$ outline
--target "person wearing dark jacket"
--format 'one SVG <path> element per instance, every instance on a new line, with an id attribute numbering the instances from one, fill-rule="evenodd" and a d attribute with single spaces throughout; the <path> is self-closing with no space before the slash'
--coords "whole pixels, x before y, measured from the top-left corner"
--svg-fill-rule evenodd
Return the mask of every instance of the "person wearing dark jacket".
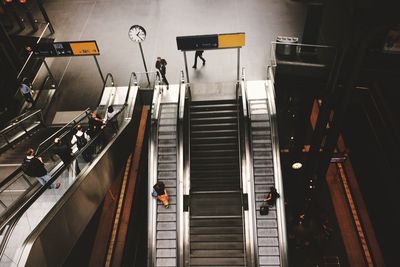
<path id="1" fill-rule="evenodd" d="M 68 144 L 64 142 L 59 138 L 55 138 L 54 143 L 54 145 L 52 149 L 53 153 L 59 156 L 59 157 L 63 162 L 65 166 L 70 165 L 73 159 L 73 153 L 72 149 Z M 75 160 L 72 164 L 73 169 L 71 170 L 75 170 L 75 175 L 72 176 L 74 176 L 80 173 L 80 171 L 79 166 Z"/>
<path id="2" fill-rule="evenodd" d="M 155 65 L 156 69 L 158 69 L 161 75 L 163 83 L 167 85 L 167 89 L 169 89 L 169 85 L 168 81 L 166 77 L 166 67 L 167 63 L 166 60 L 161 58 L 162 57 L 157 57 L 156 63 Z"/>
<path id="3" fill-rule="evenodd" d="M 192 68 L 196 69 L 197 67 L 197 60 L 198 56 L 202 61 L 204 66 L 206 61 L 202 56 L 204 51 L 205 50 L 197 50 L 195 53 L 195 55 L 194 64 Z"/>
<path id="4" fill-rule="evenodd" d="M 104 124 L 103 119 L 94 111 L 92 112 L 91 112 L 88 118 L 88 123 L 89 125 L 88 130 L 87 132 L 90 137 L 90 138 L 94 138 L 96 135 L 102 128 Z"/>
<path id="5" fill-rule="evenodd" d="M 270 192 L 268 193 L 266 198 L 265 200 L 268 204 L 268 205 L 272 206 L 276 204 L 276 199 L 280 197 L 280 194 L 279 194 L 274 186 L 271 186 L 270 188 Z"/>
<path id="6" fill-rule="evenodd" d="M 153 187 L 153 188 L 157 195 L 157 199 L 163 204 L 165 208 L 169 208 L 169 197 L 165 189 L 165 184 L 161 181 L 157 181 L 157 182 Z"/>
<path id="7" fill-rule="evenodd" d="M 21 169 L 22 167 L 23 172 L 29 176 L 33 177 L 37 177 L 36 178 L 42 186 L 46 184 L 51 178 L 47 171 L 41 158 L 42 157 L 37 157 L 36 158 L 34 149 L 30 148 L 26 151 L 26 156 L 23 163 Z M 54 188 L 58 189 L 62 183 L 58 182 L 56 184 L 52 183 L 49 188 Z"/>

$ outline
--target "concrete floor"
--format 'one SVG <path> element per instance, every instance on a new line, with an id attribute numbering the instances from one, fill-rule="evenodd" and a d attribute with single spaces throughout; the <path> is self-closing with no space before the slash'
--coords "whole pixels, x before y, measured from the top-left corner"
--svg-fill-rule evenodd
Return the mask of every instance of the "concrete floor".
<path id="1" fill-rule="evenodd" d="M 152 0 L 147 1 L 129 0 L 77 0 L 73 1 L 55 0 L 44 1 L 45 7 L 54 26 L 56 41 L 96 40 L 101 54 L 98 59 L 104 74 L 111 72 L 118 85 L 127 85 L 131 71 L 142 72 L 144 68 L 138 45 L 128 39 L 128 29 L 135 24 L 143 25 L 147 32 L 147 37 L 143 44 L 144 53 L 149 71 L 154 70 L 154 63 L 157 56 L 167 59 L 167 77 L 170 83 L 178 83 L 180 70 L 184 70 L 183 54 L 177 50 L 176 36 L 189 35 L 240 32 L 246 32 L 246 45 L 241 51 L 241 66 L 246 68 L 246 75 L 249 80 L 265 79 L 270 53 L 270 43 L 279 35 L 301 37 L 306 13 L 305 4 L 287 0 L 250 0 L 246 1 L 230 0 L 205 0 L 201 1 L 187 0 L 172 0 L 168 1 Z M 79 110 L 94 106 L 98 101 L 102 87 L 102 83 L 95 64 L 92 57 L 47 59 L 59 86 L 48 115 L 52 118 L 56 111 Z M 206 65 L 196 70 L 192 69 L 194 51 L 188 54 L 189 73 L 192 84 L 203 90 L 214 87 L 218 84 L 227 84 L 236 80 L 236 50 L 223 50 L 205 51 Z"/>

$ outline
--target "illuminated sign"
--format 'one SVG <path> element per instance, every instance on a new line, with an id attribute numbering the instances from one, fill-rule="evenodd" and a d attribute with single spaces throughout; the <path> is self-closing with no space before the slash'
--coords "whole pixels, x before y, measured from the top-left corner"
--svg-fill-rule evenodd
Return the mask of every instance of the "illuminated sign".
<path id="1" fill-rule="evenodd" d="M 230 48 L 240 48 L 245 45 L 245 33 L 229 33 L 227 34 L 200 35 L 192 36 L 180 36 L 176 37 L 178 50 L 186 51 L 201 50 L 219 49 Z"/>
<path id="2" fill-rule="evenodd" d="M 91 56 L 100 55 L 100 53 L 96 41 L 74 41 L 70 42 L 63 42 L 45 43 L 41 43 L 36 45 L 33 50 L 33 55 L 37 57 L 57 57 L 80 56 Z"/>

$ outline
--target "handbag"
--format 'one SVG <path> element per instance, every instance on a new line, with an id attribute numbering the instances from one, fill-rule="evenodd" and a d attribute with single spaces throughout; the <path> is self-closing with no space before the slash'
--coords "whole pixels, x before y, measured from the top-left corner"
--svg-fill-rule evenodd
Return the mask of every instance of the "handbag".
<path id="1" fill-rule="evenodd" d="M 263 204 L 260 208 L 260 215 L 268 215 L 269 211 L 269 206 L 264 204 L 264 206 Z"/>

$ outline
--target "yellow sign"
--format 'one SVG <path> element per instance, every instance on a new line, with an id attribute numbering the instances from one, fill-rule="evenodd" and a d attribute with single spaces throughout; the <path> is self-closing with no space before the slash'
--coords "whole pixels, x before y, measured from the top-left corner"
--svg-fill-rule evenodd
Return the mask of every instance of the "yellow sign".
<path id="1" fill-rule="evenodd" d="M 219 34 L 218 37 L 218 48 L 236 48 L 241 47 L 245 45 L 245 33 L 237 33 L 233 34 Z"/>
<path id="2" fill-rule="evenodd" d="M 78 56 L 95 55 L 100 55 L 99 50 L 95 41 L 86 41 L 84 42 L 70 42 L 70 46 L 74 56 Z"/>

